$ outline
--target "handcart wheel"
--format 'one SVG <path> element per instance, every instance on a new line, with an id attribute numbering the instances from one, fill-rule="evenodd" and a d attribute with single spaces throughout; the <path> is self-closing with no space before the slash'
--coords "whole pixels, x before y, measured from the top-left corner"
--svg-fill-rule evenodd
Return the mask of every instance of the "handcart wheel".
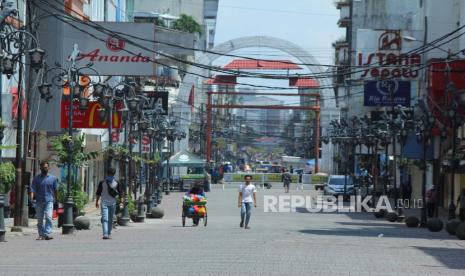
<path id="1" fill-rule="evenodd" d="M 207 212 L 206 210 L 204 217 L 204 227 L 208 226 L 207 225 Z"/>
<path id="2" fill-rule="evenodd" d="M 185 227 L 185 226 L 186 217 L 184 211 L 183 209 L 182 216 L 182 226 Z"/>

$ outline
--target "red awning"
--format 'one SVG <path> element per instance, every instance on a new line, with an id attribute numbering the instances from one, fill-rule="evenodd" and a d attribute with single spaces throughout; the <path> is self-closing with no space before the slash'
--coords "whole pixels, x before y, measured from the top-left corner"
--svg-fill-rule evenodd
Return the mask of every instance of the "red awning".
<path id="1" fill-rule="evenodd" d="M 258 70 L 298 70 L 303 69 L 293 62 L 289 60 L 277 60 L 273 61 L 257 60 L 238 59 L 234 60 L 222 68 L 233 70 L 243 69 Z"/>
<path id="2" fill-rule="evenodd" d="M 293 87 L 310 88 L 317 88 L 320 86 L 318 81 L 314 79 L 306 77 L 307 78 L 292 77 L 290 78 L 289 79 L 289 86 Z"/>

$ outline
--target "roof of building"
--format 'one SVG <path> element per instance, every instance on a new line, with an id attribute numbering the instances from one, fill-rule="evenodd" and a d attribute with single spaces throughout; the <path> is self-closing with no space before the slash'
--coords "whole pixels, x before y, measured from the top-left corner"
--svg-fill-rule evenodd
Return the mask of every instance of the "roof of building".
<path id="1" fill-rule="evenodd" d="M 301 87 L 316 88 L 320 86 L 318 81 L 314 79 L 307 77 L 293 77 L 289 78 L 289 86 L 294 87 Z"/>
<path id="2" fill-rule="evenodd" d="M 289 60 L 276 60 L 272 61 L 266 60 L 256 60 L 240 59 L 236 59 L 224 66 L 224 69 L 247 69 L 270 70 L 298 70 L 303 69 L 293 62 Z"/>
<path id="3" fill-rule="evenodd" d="M 216 75 L 218 76 L 213 76 L 215 77 L 204 82 L 205 84 L 216 85 L 236 85 L 237 78 L 236 76 L 228 75 Z"/>

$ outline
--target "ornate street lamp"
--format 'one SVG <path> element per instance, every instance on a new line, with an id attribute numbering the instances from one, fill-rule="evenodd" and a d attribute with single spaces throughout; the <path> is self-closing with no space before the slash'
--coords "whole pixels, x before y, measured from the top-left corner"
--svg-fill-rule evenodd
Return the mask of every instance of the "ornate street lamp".
<path id="1" fill-rule="evenodd" d="M 52 83 L 61 87 L 70 87 L 69 99 L 68 135 L 73 138 L 73 116 L 74 102 L 79 100 L 79 109 L 87 109 L 90 100 L 82 93 L 92 85 L 90 79 L 86 85 L 80 85 L 80 76 L 85 75 L 85 71 L 91 70 L 100 78 L 98 72 L 93 69 L 90 64 L 80 68 L 76 67 L 76 55 L 71 60 L 73 65 L 69 68 L 65 69 L 57 66 L 46 70 L 43 75 L 41 84 L 38 87 L 41 98 L 46 100 L 47 102 L 52 98 L 51 89 L 51 85 L 47 82 L 47 73 L 53 70 L 61 71 L 60 73 L 54 77 Z M 64 209 L 64 222 L 62 226 L 62 234 L 70 234 L 74 232 L 73 215 L 73 211 L 74 203 L 72 193 L 72 179 L 73 147 L 72 143 L 67 143 L 67 149 L 68 153 L 67 168 L 68 173 L 67 177 L 66 198 Z M 34 55 L 38 57 L 43 53 L 40 51 L 34 51 Z M 75 45 L 75 50 L 77 49 L 77 45 Z"/>
<path id="2" fill-rule="evenodd" d="M 87 110 L 89 105 L 89 101 L 90 101 L 88 98 L 82 97 L 80 98 L 79 99 L 79 109 L 82 110 Z"/>
<path id="3" fill-rule="evenodd" d="M 140 103 L 140 99 L 136 97 L 132 97 L 127 100 L 128 108 L 133 112 L 138 111 L 139 103 Z"/>
<path id="4" fill-rule="evenodd" d="M 30 61 L 30 65 L 36 72 L 42 68 L 43 68 L 44 59 L 45 53 L 45 51 L 39 48 L 35 48 L 30 50 L 29 51 Z"/>
<path id="5" fill-rule="evenodd" d="M 52 84 L 50 83 L 46 83 L 38 86 L 39 94 L 40 92 L 41 99 L 45 99 L 48 102 L 50 98 L 51 100 L 52 95 L 51 90 Z"/>
<path id="6" fill-rule="evenodd" d="M 97 98 L 99 98 L 103 96 L 105 92 L 108 87 L 106 84 L 99 82 L 93 85 L 93 91 L 92 95 Z"/>
<path id="7" fill-rule="evenodd" d="M 147 130 L 149 126 L 149 122 L 146 120 L 144 119 L 138 122 L 138 126 L 140 131 L 143 132 Z"/>

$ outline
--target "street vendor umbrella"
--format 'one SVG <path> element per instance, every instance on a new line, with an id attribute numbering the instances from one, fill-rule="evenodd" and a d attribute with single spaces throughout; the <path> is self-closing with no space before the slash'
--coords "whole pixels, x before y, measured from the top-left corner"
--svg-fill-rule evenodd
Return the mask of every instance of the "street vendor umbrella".
<path id="1" fill-rule="evenodd" d="M 206 163 L 206 161 L 198 156 L 186 150 L 181 150 L 181 151 L 172 156 L 169 161 L 169 165 L 173 167 L 204 167 Z M 163 164 L 165 167 L 168 161 L 164 161 Z"/>

